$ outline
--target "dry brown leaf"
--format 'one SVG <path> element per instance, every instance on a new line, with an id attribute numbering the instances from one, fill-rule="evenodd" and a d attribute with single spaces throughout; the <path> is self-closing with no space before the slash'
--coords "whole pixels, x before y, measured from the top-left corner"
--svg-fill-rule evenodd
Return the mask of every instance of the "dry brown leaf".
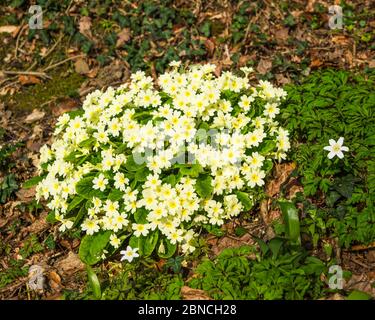
<path id="1" fill-rule="evenodd" d="M 205 291 L 197 289 L 193 289 L 187 286 L 183 286 L 181 289 L 181 293 L 183 300 L 212 300 L 205 292 Z"/>
<path id="2" fill-rule="evenodd" d="M 288 163 L 276 164 L 275 168 L 274 179 L 273 179 L 267 184 L 266 189 L 266 194 L 271 197 L 272 197 L 279 193 L 281 185 L 283 185 L 287 180 L 290 175 L 296 167 L 296 164 L 293 162 Z"/>
<path id="3" fill-rule="evenodd" d="M 297 193 L 301 192 L 302 194 L 303 192 L 303 187 L 299 185 L 295 185 L 291 186 L 288 192 L 287 199 L 292 199 L 296 197 Z"/>
<path id="4" fill-rule="evenodd" d="M 211 57 L 213 54 L 215 50 L 215 43 L 211 40 L 207 38 L 204 43 L 205 46 L 207 50 L 209 56 Z"/>
<path id="5" fill-rule="evenodd" d="M 240 57 L 238 62 L 238 66 L 241 67 L 245 66 L 249 60 L 251 60 L 252 57 L 249 55 L 241 55 L 241 57 Z"/>
<path id="6" fill-rule="evenodd" d="M 66 112 L 68 112 L 74 110 L 78 108 L 80 104 L 78 100 L 77 99 L 69 98 L 65 98 L 58 103 L 53 106 L 52 107 L 52 111 L 53 115 L 57 117 L 60 116 Z"/>
<path id="7" fill-rule="evenodd" d="M 71 251 L 70 251 L 67 257 L 63 259 L 56 262 L 54 266 L 59 272 L 61 276 L 70 275 L 71 275 L 77 272 L 85 269 L 85 266 L 78 256 L 78 255 Z"/>
<path id="8" fill-rule="evenodd" d="M 323 65 L 323 63 L 320 59 L 316 58 L 312 60 L 310 64 L 310 67 L 313 68 L 317 68 Z"/>
<path id="9" fill-rule="evenodd" d="M 40 79 L 33 75 L 20 75 L 18 78 L 19 82 L 23 85 L 36 84 L 40 83 L 41 81 Z"/>
<path id="10" fill-rule="evenodd" d="M 214 238 L 207 241 L 208 243 L 212 245 L 211 250 L 214 255 L 218 255 L 221 251 L 227 248 L 234 248 L 239 247 L 243 245 L 252 245 L 255 243 L 250 234 L 247 233 L 241 237 L 230 236 L 226 236 L 219 238 Z"/>
<path id="11" fill-rule="evenodd" d="M 340 293 L 336 293 L 328 297 L 319 299 L 320 300 L 345 300 L 345 297 L 339 294 Z"/>
<path id="12" fill-rule="evenodd" d="M 362 291 L 372 296 L 373 297 L 375 297 L 375 288 L 371 286 L 375 283 L 369 278 L 367 274 L 353 274 L 349 281 L 345 284 L 344 289 L 348 291 L 357 290 Z"/>
<path id="13" fill-rule="evenodd" d="M 30 124 L 41 119 L 45 116 L 45 112 L 41 111 L 38 109 L 34 109 L 31 114 L 30 114 L 26 117 L 25 122 Z"/>
<path id="14" fill-rule="evenodd" d="M 266 74 L 272 67 L 272 61 L 270 60 L 265 59 L 261 59 L 257 67 L 257 71 L 261 74 Z"/>
<path id="15" fill-rule="evenodd" d="M 99 67 L 94 67 L 93 70 L 92 68 L 88 74 L 85 75 L 90 78 L 95 78 L 97 75 L 99 71 Z"/>
<path id="16" fill-rule="evenodd" d="M 25 189 L 23 188 L 16 192 L 17 198 L 22 202 L 29 202 L 34 198 L 36 190 L 36 189 L 35 185 L 34 187 L 27 189 Z"/>
<path id="17" fill-rule="evenodd" d="M 130 40 L 131 36 L 131 30 L 128 28 L 124 28 L 117 34 L 118 40 L 117 38 L 116 47 L 118 48 L 122 46 L 124 44 Z"/>
<path id="18" fill-rule="evenodd" d="M 332 42 L 336 44 L 343 45 L 348 45 L 350 42 L 350 38 L 346 37 L 348 36 L 342 35 L 338 35 L 336 36 L 332 36 Z"/>
<path id="19" fill-rule="evenodd" d="M 55 291 L 60 291 L 61 287 L 61 279 L 59 275 L 54 271 L 50 271 L 48 275 L 50 287 Z"/>
<path id="20" fill-rule="evenodd" d="M 10 33 L 14 35 L 14 34 L 18 33 L 19 28 L 20 28 L 19 26 L 9 25 L 4 25 L 6 26 L 1 26 L 0 29 L 0 33 Z"/>
<path id="21" fill-rule="evenodd" d="M 47 214 L 48 216 L 47 212 L 42 212 L 37 220 L 34 221 L 30 226 L 26 227 L 24 231 L 28 233 L 38 233 L 44 230 L 48 229 L 49 225 L 50 226 L 48 222 L 46 220 Z"/>
<path id="22" fill-rule="evenodd" d="M 90 39 L 92 39 L 92 35 L 91 30 L 92 25 L 91 18 L 87 16 L 82 16 L 79 22 L 79 32 L 85 36 Z"/>
<path id="23" fill-rule="evenodd" d="M 277 42 L 286 42 L 284 41 L 288 40 L 289 36 L 289 29 L 287 28 L 283 28 L 276 30 L 275 34 L 276 40 L 281 40 L 279 41 Z"/>
<path id="24" fill-rule="evenodd" d="M 281 217 L 281 213 L 280 210 L 276 209 L 271 209 L 272 200 L 270 199 L 266 199 L 261 202 L 259 210 L 261 216 L 264 223 L 267 227 L 266 232 L 266 236 L 265 234 L 264 239 L 270 239 L 274 237 L 275 235 L 273 228 L 271 226 L 273 221 L 277 220 Z"/>
<path id="25" fill-rule="evenodd" d="M 84 59 L 80 58 L 78 59 L 77 59 L 74 65 L 75 65 L 75 71 L 80 74 L 84 75 L 89 73 L 90 70 L 88 65 L 86 61 Z"/>
<path id="26" fill-rule="evenodd" d="M 59 275 L 56 272 L 52 271 L 49 274 L 49 278 L 58 284 L 62 283 L 61 282 L 61 279 Z"/>
<path id="27" fill-rule="evenodd" d="M 286 77 L 282 74 L 276 74 L 276 78 L 277 82 L 281 85 L 284 85 L 290 83 L 290 79 Z"/>
<path id="28" fill-rule="evenodd" d="M 317 0 L 308 0 L 308 2 L 306 6 L 306 11 L 309 12 L 314 12 L 314 5 L 316 1 Z"/>

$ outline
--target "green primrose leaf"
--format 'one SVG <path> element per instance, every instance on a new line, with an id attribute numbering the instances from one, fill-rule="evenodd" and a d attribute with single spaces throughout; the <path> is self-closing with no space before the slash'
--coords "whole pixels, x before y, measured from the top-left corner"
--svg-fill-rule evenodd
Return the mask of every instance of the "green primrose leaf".
<path id="1" fill-rule="evenodd" d="M 201 174 L 197 179 L 195 186 L 195 189 L 198 195 L 203 198 L 207 198 L 212 194 L 213 190 L 212 182 L 212 178 L 210 175 L 206 174 Z"/>
<path id="2" fill-rule="evenodd" d="M 79 256 L 81 260 L 85 263 L 89 265 L 93 265 L 100 261 L 104 250 L 108 243 L 112 231 L 101 231 L 92 235 L 85 235 L 82 239 L 79 249 Z"/>

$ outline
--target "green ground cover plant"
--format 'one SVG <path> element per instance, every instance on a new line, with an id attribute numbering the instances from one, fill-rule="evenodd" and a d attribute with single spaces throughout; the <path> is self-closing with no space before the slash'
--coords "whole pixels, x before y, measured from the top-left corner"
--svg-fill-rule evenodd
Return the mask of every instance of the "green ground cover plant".
<path id="1" fill-rule="evenodd" d="M 374 89 L 375 73 L 371 72 L 362 75 L 345 71 L 333 70 L 328 70 L 317 71 L 299 83 L 287 87 L 288 97 L 282 110 L 283 124 L 290 130 L 293 147 L 291 153 L 291 157 L 297 164 L 298 173 L 301 177 L 301 181 L 304 188 L 304 196 L 310 197 L 313 201 L 305 201 L 303 197 L 297 197 L 296 202 L 304 203 L 303 216 L 303 230 L 312 236 L 314 245 L 318 244 L 319 236 L 332 237 L 338 237 L 340 245 L 348 247 L 354 243 L 369 243 L 375 239 L 375 125 L 375 96 Z M 336 140 L 344 137 L 344 143 L 349 150 L 342 159 L 335 157 L 331 159 L 327 158 L 328 152 L 323 148 L 328 145 L 330 139 Z"/>

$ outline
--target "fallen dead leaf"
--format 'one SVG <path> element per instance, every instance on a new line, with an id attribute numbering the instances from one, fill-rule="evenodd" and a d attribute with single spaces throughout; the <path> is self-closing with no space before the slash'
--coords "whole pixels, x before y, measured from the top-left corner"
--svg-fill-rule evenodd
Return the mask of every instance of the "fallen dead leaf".
<path id="1" fill-rule="evenodd" d="M 288 192 L 288 194 L 286 198 L 288 199 L 292 199 L 296 197 L 297 193 L 301 192 L 302 194 L 303 192 L 304 191 L 302 186 L 298 185 L 294 185 L 292 186 L 291 186 Z"/>
<path id="2" fill-rule="evenodd" d="M 70 251 L 67 257 L 63 259 L 56 262 L 54 266 L 59 272 L 61 276 L 71 275 L 78 271 L 84 270 L 85 266 L 83 262 L 79 259 L 78 255 L 71 251 Z"/>
<path id="3" fill-rule="evenodd" d="M 84 59 L 80 58 L 78 59 L 77 59 L 74 65 L 75 65 L 75 70 L 78 74 L 82 74 L 83 75 L 88 74 L 90 70 L 88 65 L 86 61 Z"/>
<path id="4" fill-rule="evenodd" d="M 317 68 L 323 65 L 323 63 L 320 59 L 316 58 L 312 60 L 310 64 L 310 67 L 313 68 Z"/>
<path id="5" fill-rule="evenodd" d="M 336 44 L 344 45 L 348 45 L 350 42 L 350 38 L 346 37 L 348 36 L 342 35 L 338 35 L 336 36 L 332 36 L 332 42 Z"/>
<path id="6" fill-rule="evenodd" d="M 35 195 L 36 189 L 35 185 L 34 187 L 27 189 L 25 189 L 23 188 L 16 192 L 17 198 L 22 202 L 29 202 L 33 199 Z"/>
<path id="7" fill-rule="evenodd" d="M 45 112 L 41 111 L 38 109 L 34 109 L 31 114 L 30 114 L 26 117 L 25 122 L 30 124 L 41 119 L 45 116 Z"/>
<path id="8" fill-rule="evenodd" d="M 58 117 L 67 112 L 77 109 L 80 105 L 80 103 L 78 99 L 68 98 L 63 98 L 65 99 L 61 100 L 57 103 L 52 106 L 52 114 L 57 117 Z"/>
<path id="9" fill-rule="evenodd" d="M 257 71 L 261 74 L 266 74 L 272 67 L 272 61 L 264 59 L 261 59 L 257 67 Z"/>
<path id="10" fill-rule="evenodd" d="M 122 46 L 124 44 L 130 40 L 131 36 L 131 30 L 129 28 L 125 28 L 121 30 L 117 35 L 118 38 L 116 44 L 116 48 L 118 48 Z"/>
<path id="11" fill-rule="evenodd" d="M 283 85 L 287 84 L 291 82 L 289 78 L 286 77 L 282 74 L 276 74 L 276 78 L 277 82 L 281 85 Z"/>
<path id="12" fill-rule="evenodd" d="M 49 225 L 50 226 L 48 222 L 46 220 L 47 214 L 48 216 L 47 212 L 42 212 L 37 220 L 36 220 L 29 226 L 25 228 L 25 232 L 32 233 L 38 233 L 44 230 L 48 229 Z"/>
<path id="13" fill-rule="evenodd" d="M 314 12 L 314 7 L 316 0 L 308 0 L 308 2 L 306 6 L 306 11 L 309 12 Z"/>
<path id="14" fill-rule="evenodd" d="M 270 199 L 266 199 L 261 202 L 259 210 L 263 221 L 266 226 L 266 233 L 263 238 L 267 240 L 272 238 L 276 235 L 272 227 L 272 222 L 279 219 L 281 217 L 281 213 L 280 210 L 276 209 L 271 209 L 272 200 Z"/>
<path id="15" fill-rule="evenodd" d="M 241 55 L 240 59 L 239 57 L 238 66 L 241 67 L 242 67 L 246 65 L 248 61 L 252 59 L 252 56 L 248 55 Z"/>
<path id="16" fill-rule="evenodd" d="M 32 75 L 20 75 L 18 78 L 19 82 L 23 85 L 36 84 L 40 83 L 41 81 L 40 79 Z"/>
<path id="17" fill-rule="evenodd" d="M 328 297 L 319 299 L 320 300 L 345 300 L 345 297 L 338 293 L 336 293 Z"/>
<path id="18" fill-rule="evenodd" d="M 208 52 L 208 55 L 211 57 L 213 54 L 215 50 L 215 43 L 211 40 L 207 38 L 204 43 L 205 46 Z"/>
<path id="19" fill-rule="evenodd" d="M 197 289 L 193 289 L 187 286 L 183 286 L 181 289 L 181 293 L 183 300 L 212 300 L 205 292 L 205 291 Z"/>
<path id="20" fill-rule="evenodd" d="M 0 33 L 7 33 L 16 34 L 18 31 L 20 27 L 19 26 L 9 25 L 4 25 L 6 26 L 1 26 L 0 29 Z"/>
<path id="21" fill-rule="evenodd" d="M 91 30 L 92 25 L 91 18 L 87 16 L 82 16 L 79 22 L 79 32 L 85 36 L 90 39 L 92 39 L 92 35 Z"/>
<path id="22" fill-rule="evenodd" d="M 55 291 L 60 291 L 61 287 L 61 277 L 54 271 L 50 271 L 48 275 L 50 287 Z"/>
<path id="23" fill-rule="evenodd" d="M 353 274 L 349 281 L 346 283 L 344 289 L 348 291 L 357 290 L 362 291 L 367 293 L 373 297 L 375 297 L 375 288 L 371 286 L 375 283 L 369 278 L 367 274 Z"/>
<path id="24" fill-rule="evenodd" d="M 287 41 L 289 37 L 289 29 L 287 28 L 282 28 L 275 31 L 275 37 L 277 41 L 282 43 L 283 42 Z M 281 41 L 278 41 L 279 40 Z"/>
<path id="25" fill-rule="evenodd" d="M 219 238 L 214 238 L 207 241 L 208 243 L 212 245 L 211 250 L 214 255 L 218 255 L 223 250 L 227 248 L 234 248 L 239 247 L 243 245 L 251 245 L 255 244 L 255 242 L 251 236 L 251 235 L 247 233 L 241 237 L 230 236 L 226 236 Z"/>
<path id="26" fill-rule="evenodd" d="M 272 197 L 279 193 L 280 191 L 281 186 L 286 182 L 290 175 L 296 167 L 296 165 L 293 161 L 288 163 L 276 164 L 274 171 L 274 179 L 273 179 L 267 184 L 266 189 L 266 194 L 271 197 Z"/>

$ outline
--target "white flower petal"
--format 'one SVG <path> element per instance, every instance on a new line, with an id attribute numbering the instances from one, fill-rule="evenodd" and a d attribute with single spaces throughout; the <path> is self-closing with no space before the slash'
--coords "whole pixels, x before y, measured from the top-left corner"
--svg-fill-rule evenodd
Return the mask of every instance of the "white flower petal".
<path id="1" fill-rule="evenodd" d="M 344 139 L 343 137 L 340 137 L 337 142 L 337 145 L 338 143 L 341 147 L 343 145 Z"/>
<path id="2" fill-rule="evenodd" d="M 341 149 L 343 151 L 349 151 L 349 148 L 345 146 L 342 146 Z"/>
<path id="3" fill-rule="evenodd" d="M 329 139 L 329 143 L 332 147 L 336 142 L 336 141 L 332 139 Z"/>
<path id="4" fill-rule="evenodd" d="M 336 155 L 335 152 L 331 151 L 328 155 L 328 158 L 331 159 Z"/>
<path id="5" fill-rule="evenodd" d="M 337 151 L 337 155 L 340 159 L 344 158 L 344 154 L 340 151 L 338 153 Z"/>

